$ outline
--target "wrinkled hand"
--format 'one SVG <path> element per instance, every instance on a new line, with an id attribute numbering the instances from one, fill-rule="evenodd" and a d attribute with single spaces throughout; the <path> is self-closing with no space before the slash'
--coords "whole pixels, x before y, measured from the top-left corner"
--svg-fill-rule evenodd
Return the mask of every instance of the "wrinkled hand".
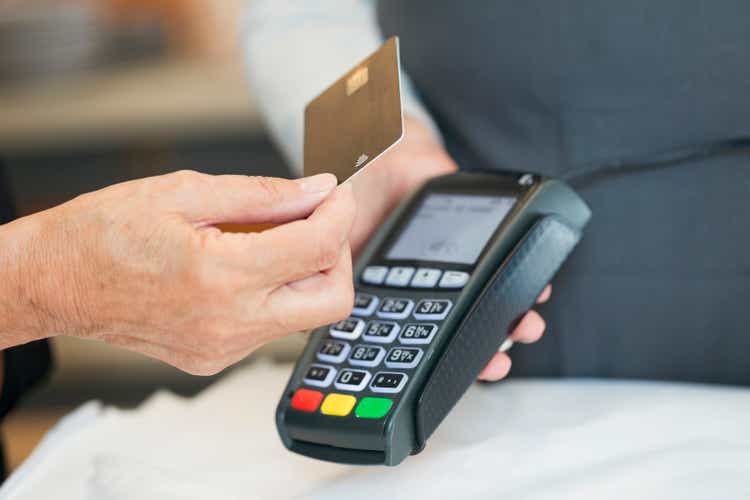
<path id="1" fill-rule="evenodd" d="M 405 135 L 403 141 L 361 173 L 352 179 L 358 210 L 350 241 L 353 253 L 357 255 L 369 238 L 393 208 L 430 178 L 456 172 L 458 167 L 432 132 L 419 121 L 407 116 L 405 120 Z M 536 311 L 530 310 L 520 321 L 510 336 L 511 340 L 523 343 L 534 343 L 543 335 L 545 328 L 545 321 Z M 509 373 L 511 365 L 510 357 L 505 353 L 497 352 L 479 376 L 481 380 L 493 381 L 502 379 Z M 547 301 L 551 294 L 551 287 L 547 286 L 538 299 L 539 303 Z"/>
<path id="2" fill-rule="evenodd" d="M 37 233 L 29 261 L 35 272 L 28 272 L 41 336 L 63 334 L 101 340 L 157 358 L 193 374 L 212 374 L 243 358 L 260 345 L 282 335 L 338 321 L 349 315 L 354 301 L 349 237 L 356 210 L 350 186 L 335 187 L 335 178 L 327 174 L 295 181 L 241 176 L 212 176 L 187 171 L 115 185 L 77 198 L 65 204 L 32 217 Z M 262 223 L 284 224 L 260 233 L 223 233 L 213 225 L 221 223 L 255 224 Z"/>

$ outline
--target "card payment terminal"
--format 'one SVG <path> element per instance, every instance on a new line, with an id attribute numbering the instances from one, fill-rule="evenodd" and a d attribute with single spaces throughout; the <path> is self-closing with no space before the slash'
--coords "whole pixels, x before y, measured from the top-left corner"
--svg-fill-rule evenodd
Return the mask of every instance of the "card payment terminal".
<path id="1" fill-rule="evenodd" d="M 370 241 L 354 268 L 356 303 L 349 319 L 314 330 L 281 398 L 276 415 L 278 430 L 285 446 L 295 452 L 315 458 L 343 463 L 395 465 L 424 448 L 426 441 L 504 341 L 516 320 L 526 312 L 572 251 L 590 217 L 590 210 L 577 194 L 563 182 L 527 174 L 461 173 L 432 179 L 392 214 Z"/>

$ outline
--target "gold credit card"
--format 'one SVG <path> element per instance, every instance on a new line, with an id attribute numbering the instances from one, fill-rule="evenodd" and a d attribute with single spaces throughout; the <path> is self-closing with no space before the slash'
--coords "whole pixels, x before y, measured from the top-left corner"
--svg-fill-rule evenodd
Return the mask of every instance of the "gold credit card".
<path id="1" fill-rule="evenodd" d="M 403 118 L 401 102 L 399 49 L 397 36 L 388 40 L 374 53 L 362 61 L 310 102 L 305 109 L 304 144 L 304 175 L 309 176 L 321 173 L 333 173 L 341 183 L 360 172 L 403 137 Z"/>

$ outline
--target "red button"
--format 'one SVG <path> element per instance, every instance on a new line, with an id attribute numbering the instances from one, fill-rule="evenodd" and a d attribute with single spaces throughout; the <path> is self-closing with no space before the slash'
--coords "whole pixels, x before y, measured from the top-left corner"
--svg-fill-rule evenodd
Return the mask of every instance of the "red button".
<path id="1" fill-rule="evenodd" d="M 291 403 L 292 408 L 302 411 L 309 412 L 315 412 L 323 399 L 323 395 L 321 392 L 307 389 L 298 389 L 292 398 Z"/>

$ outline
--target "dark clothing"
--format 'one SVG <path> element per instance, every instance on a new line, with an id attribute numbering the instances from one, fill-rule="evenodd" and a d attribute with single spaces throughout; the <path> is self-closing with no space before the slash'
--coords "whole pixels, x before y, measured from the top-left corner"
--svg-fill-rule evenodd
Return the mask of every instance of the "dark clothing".
<path id="1" fill-rule="evenodd" d="M 3 358 L 4 371 L 0 391 L 0 420 L 2 420 L 18 401 L 21 396 L 48 373 L 51 365 L 51 355 L 48 343 L 44 340 L 0 351 Z M 12 204 L 0 159 L 0 225 L 12 221 Z M 5 477 L 5 463 L 1 453 L 2 449 L 0 446 L 0 483 Z"/>
<path id="2" fill-rule="evenodd" d="M 750 152 L 746 149 L 727 154 L 701 155 L 706 145 L 750 137 L 750 3 L 743 0 L 714 2 L 691 0 L 608 2 L 581 0 L 567 2 L 525 1 L 380 0 L 378 12 L 385 36 L 400 35 L 403 63 L 441 127 L 450 150 L 462 167 L 531 171 L 569 179 L 592 208 L 593 218 L 583 241 L 555 282 L 554 299 L 541 309 L 548 323 L 548 334 L 537 344 L 513 349 L 514 374 L 529 376 L 585 376 L 663 379 L 750 385 L 750 342 L 745 319 L 750 287 L 750 236 L 746 209 L 750 194 Z M 660 169 L 622 169 L 627 165 L 644 165 L 668 156 L 692 158 Z"/>

